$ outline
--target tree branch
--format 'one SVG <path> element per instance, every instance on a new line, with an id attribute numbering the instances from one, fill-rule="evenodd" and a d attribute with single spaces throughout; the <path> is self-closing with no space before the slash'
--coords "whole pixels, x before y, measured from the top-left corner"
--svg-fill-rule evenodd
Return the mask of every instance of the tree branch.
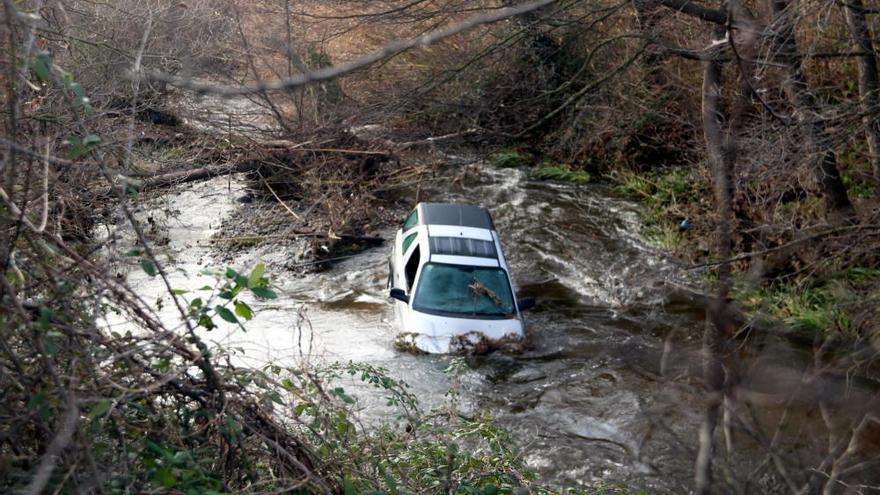
<path id="1" fill-rule="evenodd" d="M 388 59 L 413 48 L 427 46 L 482 25 L 492 23 L 529 12 L 556 2 L 556 0 L 537 0 L 514 7 L 503 8 L 491 13 L 476 16 L 446 28 L 433 31 L 418 37 L 391 42 L 378 50 L 366 55 L 351 62 L 304 73 L 292 78 L 261 81 L 255 84 L 242 86 L 222 86 L 197 82 L 190 78 L 183 78 L 160 72 L 151 72 L 144 75 L 133 73 L 129 77 L 167 83 L 180 88 L 194 91 L 200 94 L 210 94 L 228 97 L 291 89 L 337 78 L 370 66 L 377 62 Z"/>

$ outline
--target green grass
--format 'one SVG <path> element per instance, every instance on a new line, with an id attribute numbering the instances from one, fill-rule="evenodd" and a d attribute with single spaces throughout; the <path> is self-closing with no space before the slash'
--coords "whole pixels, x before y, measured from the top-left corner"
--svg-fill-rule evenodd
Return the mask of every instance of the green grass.
<path id="1" fill-rule="evenodd" d="M 846 280 L 855 284 L 860 284 L 869 283 L 880 279 L 880 268 L 850 267 L 843 274 L 843 276 Z"/>
<path id="2" fill-rule="evenodd" d="M 668 223 L 656 223 L 646 226 L 645 233 L 646 239 L 656 246 L 667 251 L 674 251 L 680 247 L 684 240 L 684 234 L 675 226 Z"/>
<path id="3" fill-rule="evenodd" d="M 880 269 L 865 267 L 851 267 L 834 275 L 823 281 L 810 284 L 793 281 L 785 283 L 777 282 L 765 287 L 734 290 L 734 298 L 746 309 L 753 314 L 763 312 L 774 319 L 781 321 L 794 330 L 815 334 L 833 335 L 854 338 L 861 332 L 852 312 L 862 307 L 867 293 L 880 278 Z"/>
<path id="4" fill-rule="evenodd" d="M 503 150 L 493 154 L 489 158 L 491 164 L 496 167 L 503 168 L 511 168 L 528 166 L 534 163 L 533 159 L 530 155 L 511 149 Z"/>
<path id="5" fill-rule="evenodd" d="M 877 198 L 879 195 L 877 189 L 874 185 L 854 177 L 849 174 L 844 173 L 842 178 L 845 186 L 851 196 L 862 199 L 870 199 Z"/>
<path id="6" fill-rule="evenodd" d="M 585 184 L 591 181 L 591 177 L 589 173 L 581 170 L 574 170 L 570 165 L 564 164 L 558 164 L 556 165 L 543 165 L 532 169 L 529 173 L 529 178 L 540 180 L 551 180 L 575 183 L 576 184 Z"/>
<path id="7" fill-rule="evenodd" d="M 499 168 L 509 168 L 532 167 L 527 174 L 531 179 L 540 180 L 549 180 L 582 184 L 589 183 L 592 179 L 590 174 L 569 164 L 561 163 L 555 163 L 547 159 L 537 164 L 533 156 L 513 149 L 506 149 L 490 155 L 489 160 L 492 165 Z"/>
<path id="8" fill-rule="evenodd" d="M 699 212 L 702 207 L 701 198 L 709 192 L 703 191 L 704 185 L 703 180 L 693 169 L 684 167 L 658 169 L 644 174 L 629 170 L 615 171 L 606 177 L 613 183 L 613 191 L 618 194 L 637 201 L 646 207 L 642 220 L 644 227 L 643 234 L 647 241 L 661 249 L 672 251 L 679 250 L 688 237 L 688 233 L 679 230 L 679 223 L 684 219 L 699 216 Z"/>
<path id="9" fill-rule="evenodd" d="M 687 167 L 663 168 L 662 169 L 645 173 L 639 173 L 629 170 L 617 171 L 607 176 L 614 185 L 613 190 L 618 194 L 640 200 L 650 206 L 666 208 L 681 204 L 699 201 L 702 196 L 702 178 L 697 175 L 693 169 Z"/>

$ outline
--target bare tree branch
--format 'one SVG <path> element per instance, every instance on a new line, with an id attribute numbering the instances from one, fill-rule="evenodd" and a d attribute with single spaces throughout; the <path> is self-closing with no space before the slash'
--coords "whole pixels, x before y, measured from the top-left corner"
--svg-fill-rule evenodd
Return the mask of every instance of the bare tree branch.
<path id="1" fill-rule="evenodd" d="M 292 78 L 279 80 L 261 81 L 256 84 L 236 87 L 232 86 L 221 86 L 196 82 L 190 78 L 183 78 L 159 72 L 151 72 L 143 76 L 134 73 L 130 77 L 143 77 L 151 81 L 164 82 L 183 89 L 194 91 L 200 94 L 210 94 L 224 96 L 246 95 L 297 88 L 323 81 L 331 80 L 370 66 L 380 61 L 388 59 L 413 48 L 427 46 L 482 25 L 489 24 L 532 11 L 553 3 L 558 0 L 537 0 L 514 7 L 503 8 L 491 13 L 476 16 L 446 28 L 437 30 L 415 38 L 392 42 L 374 52 L 348 63 L 308 72 Z"/>

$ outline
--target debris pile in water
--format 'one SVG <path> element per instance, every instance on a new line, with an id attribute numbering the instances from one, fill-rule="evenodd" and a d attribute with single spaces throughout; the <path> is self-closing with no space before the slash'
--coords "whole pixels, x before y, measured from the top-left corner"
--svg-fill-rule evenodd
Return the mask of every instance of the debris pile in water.
<path id="1" fill-rule="evenodd" d="M 341 259 L 384 242 L 375 231 L 399 217 L 396 201 L 404 195 L 399 192 L 424 175 L 429 167 L 401 165 L 400 157 L 391 152 L 387 142 L 363 140 L 345 130 L 330 135 L 304 140 L 298 144 L 274 142 L 266 150 L 259 166 L 248 173 L 250 191 L 239 199 L 241 204 L 236 214 L 226 221 L 215 239 L 231 248 L 247 248 L 267 243 L 291 252 L 287 265 L 291 269 L 320 270 Z"/>

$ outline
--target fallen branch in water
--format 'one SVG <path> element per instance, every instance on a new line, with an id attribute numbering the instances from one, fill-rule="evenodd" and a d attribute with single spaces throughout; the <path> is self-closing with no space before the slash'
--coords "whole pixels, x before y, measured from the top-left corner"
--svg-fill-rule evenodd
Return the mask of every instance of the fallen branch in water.
<path id="1" fill-rule="evenodd" d="M 332 238 L 326 233 L 311 232 L 305 233 L 296 233 L 276 235 L 246 235 L 238 236 L 216 237 L 212 238 L 209 242 L 227 242 L 256 240 L 280 240 L 304 238 Z M 382 243 L 386 239 L 376 236 L 367 236 L 340 234 L 333 233 L 337 238 L 344 240 L 361 241 L 373 243 Z"/>
<path id="2" fill-rule="evenodd" d="M 247 172 L 255 170 L 263 164 L 260 160 L 250 159 L 233 164 L 215 165 L 194 169 L 172 172 L 134 181 L 127 178 L 121 178 L 117 184 L 111 187 L 106 187 L 83 195 L 82 200 L 88 201 L 111 196 L 115 190 L 126 187 L 130 184 L 142 191 L 172 186 L 192 181 L 205 180 L 222 175 Z"/>

